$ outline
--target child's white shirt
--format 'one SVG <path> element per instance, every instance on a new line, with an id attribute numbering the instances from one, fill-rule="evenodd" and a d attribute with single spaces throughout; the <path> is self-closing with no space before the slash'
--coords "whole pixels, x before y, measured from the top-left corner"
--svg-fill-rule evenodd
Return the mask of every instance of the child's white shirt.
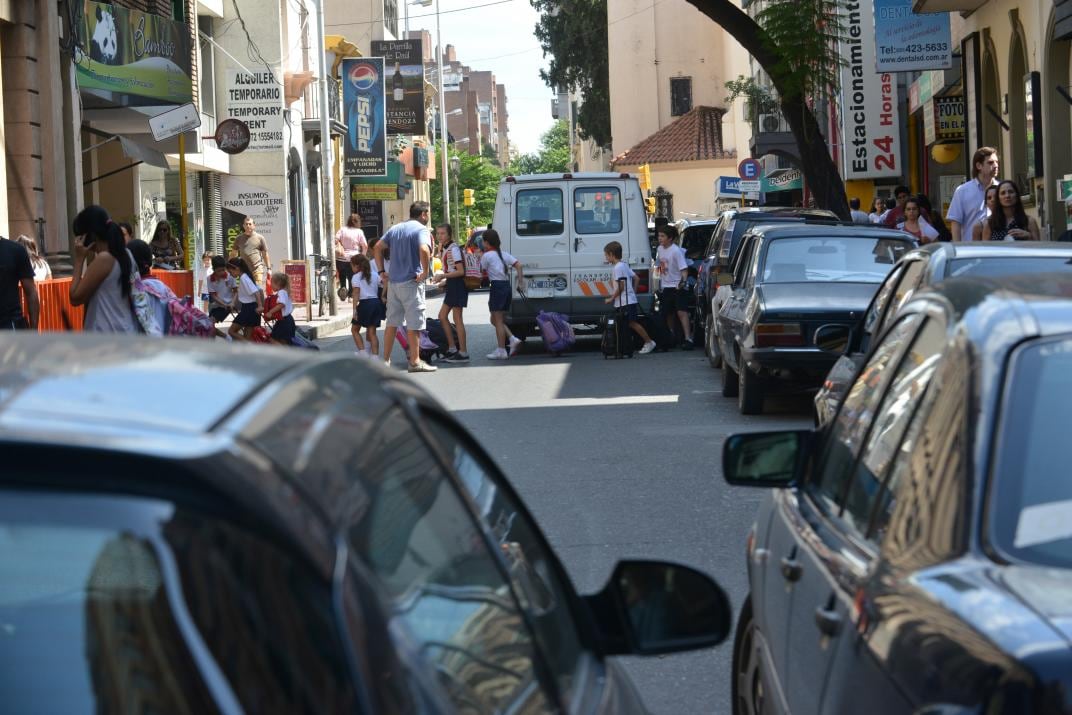
<path id="1" fill-rule="evenodd" d="M 363 273 L 355 273 L 351 280 L 351 286 L 358 290 L 357 300 L 362 300 L 375 298 L 379 297 L 378 291 L 380 283 L 380 276 L 374 271 L 370 277 L 365 277 Z"/>
<path id="2" fill-rule="evenodd" d="M 631 268 L 623 261 L 619 260 L 614 266 L 612 273 L 613 282 L 615 289 L 619 288 L 621 279 L 625 279 L 625 284 L 624 289 L 616 298 L 614 302 L 615 307 L 622 307 L 634 304 L 638 302 L 632 280 L 635 274 Z"/>
<path id="3" fill-rule="evenodd" d="M 283 309 L 280 318 L 292 315 L 293 309 L 293 303 L 286 289 L 282 289 L 275 294 L 278 304 L 282 305 Z"/>
<path id="4" fill-rule="evenodd" d="M 488 275 L 489 281 L 501 280 L 508 280 L 508 268 L 516 263 L 517 259 L 505 251 L 502 251 L 502 258 L 500 259 L 499 252 L 490 248 L 483 253 L 480 260 L 482 269 L 486 271 Z"/>
<path id="5" fill-rule="evenodd" d="M 248 274 L 243 273 L 238 283 L 238 298 L 241 303 L 257 303 L 256 296 L 260 289 Z"/>
<path id="6" fill-rule="evenodd" d="M 218 301 L 228 305 L 233 302 L 236 286 L 236 282 L 233 276 L 226 274 L 223 279 L 217 280 L 210 277 L 207 281 L 207 291 L 210 295 L 215 292 Z"/>

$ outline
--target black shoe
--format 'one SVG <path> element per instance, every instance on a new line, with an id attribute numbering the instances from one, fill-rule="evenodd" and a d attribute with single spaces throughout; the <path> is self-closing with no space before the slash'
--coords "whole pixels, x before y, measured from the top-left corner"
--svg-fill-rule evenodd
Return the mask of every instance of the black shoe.
<path id="1" fill-rule="evenodd" d="M 470 359 L 468 353 L 462 353 L 459 351 L 455 351 L 448 354 L 444 359 L 446 362 L 453 363 L 458 363 L 469 362 Z"/>
<path id="2" fill-rule="evenodd" d="M 695 349 L 695 345 L 691 339 L 688 339 L 682 342 L 682 349 L 689 351 Z"/>

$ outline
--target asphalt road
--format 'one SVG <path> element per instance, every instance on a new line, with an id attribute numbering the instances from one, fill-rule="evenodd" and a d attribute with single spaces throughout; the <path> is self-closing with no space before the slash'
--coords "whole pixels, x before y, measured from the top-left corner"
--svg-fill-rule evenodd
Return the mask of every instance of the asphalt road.
<path id="1" fill-rule="evenodd" d="M 718 371 L 711 369 L 702 351 L 659 353 L 622 360 L 603 360 L 596 337 L 580 338 L 576 352 L 558 358 L 545 354 L 539 336 L 529 339 L 518 356 L 502 363 L 483 358 L 494 348 L 494 334 L 488 322 L 486 292 L 472 293 L 465 317 L 472 361 L 469 365 L 444 365 L 437 373 L 416 375 L 416 379 L 448 407 L 495 457 L 527 503 L 582 594 L 601 589 L 618 558 L 664 559 L 692 565 L 714 576 L 728 594 L 736 615 L 747 591 L 743 552 L 745 537 L 762 492 L 726 486 L 721 477 L 720 458 L 723 438 L 736 431 L 803 427 L 810 424 L 807 398 L 769 400 L 763 417 L 741 417 L 734 401 L 720 396 Z M 719 647 L 697 653 L 651 658 L 626 658 L 624 662 L 652 713 L 671 715 L 730 712 L 731 637 Z M 319 341 L 326 350 L 354 350 L 348 331 Z M 397 345 L 392 364 L 404 370 L 405 358 Z M 429 316 L 439 311 L 440 299 L 429 300 Z"/>

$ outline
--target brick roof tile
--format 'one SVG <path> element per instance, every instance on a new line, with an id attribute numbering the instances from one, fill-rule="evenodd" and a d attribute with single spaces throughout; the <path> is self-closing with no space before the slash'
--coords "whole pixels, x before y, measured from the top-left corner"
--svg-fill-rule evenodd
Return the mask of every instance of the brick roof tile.
<path id="1" fill-rule="evenodd" d="M 639 165 L 649 163 L 662 163 L 696 161 L 731 158 L 736 156 L 736 151 L 725 151 L 722 142 L 722 119 L 727 110 L 706 106 L 698 106 L 640 142 L 630 149 L 614 158 L 611 165 Z"/>

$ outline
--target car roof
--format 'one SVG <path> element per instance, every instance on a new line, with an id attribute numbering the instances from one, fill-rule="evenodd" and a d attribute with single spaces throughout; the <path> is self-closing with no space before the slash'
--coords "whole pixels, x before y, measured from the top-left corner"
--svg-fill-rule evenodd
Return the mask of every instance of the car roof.
<path id="1" fill-rule="evenodd" d="M 171 338 L 166 339 L 100 334 L 59 333 L 38 335 L 26 334 L 8 341 L 0 352 L 0 437 L 16 437 L 28 428 L 62 431 L 90 428 L 97 433 L 153 436 L 206 434 L 266 385 L 286 373 L 323 359 L 310 351 L 269 346 L 241 346 L 219 341 Z M 356 364 L 354 370 L 370 369 Z"/>
<path id="2" fill-rule="evenodd" d="M 749 229 L 750 233 L 759 234 L 768 239 L 817 236 L 822 237 L 849 237 L 898 239 L 912 242 L 916 239 L 901 230 L 857 224 L 840 223 L 836 224 L 819 224 L 795 223 L 780 223 L 760 224 Z"/>
<path id="3" fill-rule="evenodd" d="M 758 220 L 764 215 L 797 217 L 806 218 L 838 218 L 834 212 L 824 209 L 811 208 L 770 206 L 768 207 L 744 207 L 729 209 L 727 213 L 735 214 L 735 218 L 740 219 Z"/>
<path id="4" fill-rule="evenodd" d="M 569 172 L 567 173 L 523 174 L 504 176 L 500 183 L 523 183 L 543 181 L 571 180 L 576 181 L 600 181 L 630 179 L 636 179 L 635 175 L 618 172 Z"/>
<path id="5" fill-rule="evenodd" d="M 967 276 L 947 279 L 921 290 L 907 304 L 939 298 L 947 302 L 955 318 L 975 327 L 979 338 L 994 329 L 996 314 L 1024 325 L 1023 335 L 1051 335 L 1072 331 L 1072 276 L 1064 272 L 1041 272 L 993 276 Z"/>
<path id="6" fill-rule="evenodd" d="M 986 258 L 1023 256 L 1027 252 L 1036 257 L 1051 256 L 1055 257 L 1068 256 L 1072 257 L 1072 243 L 1023 241 L 1013 242 L 996 241 L 978 242 L 937 242 L 921 247 L 917 250 L 931 255 L 943 252 L 948 259 L 982 257 Z"/>

